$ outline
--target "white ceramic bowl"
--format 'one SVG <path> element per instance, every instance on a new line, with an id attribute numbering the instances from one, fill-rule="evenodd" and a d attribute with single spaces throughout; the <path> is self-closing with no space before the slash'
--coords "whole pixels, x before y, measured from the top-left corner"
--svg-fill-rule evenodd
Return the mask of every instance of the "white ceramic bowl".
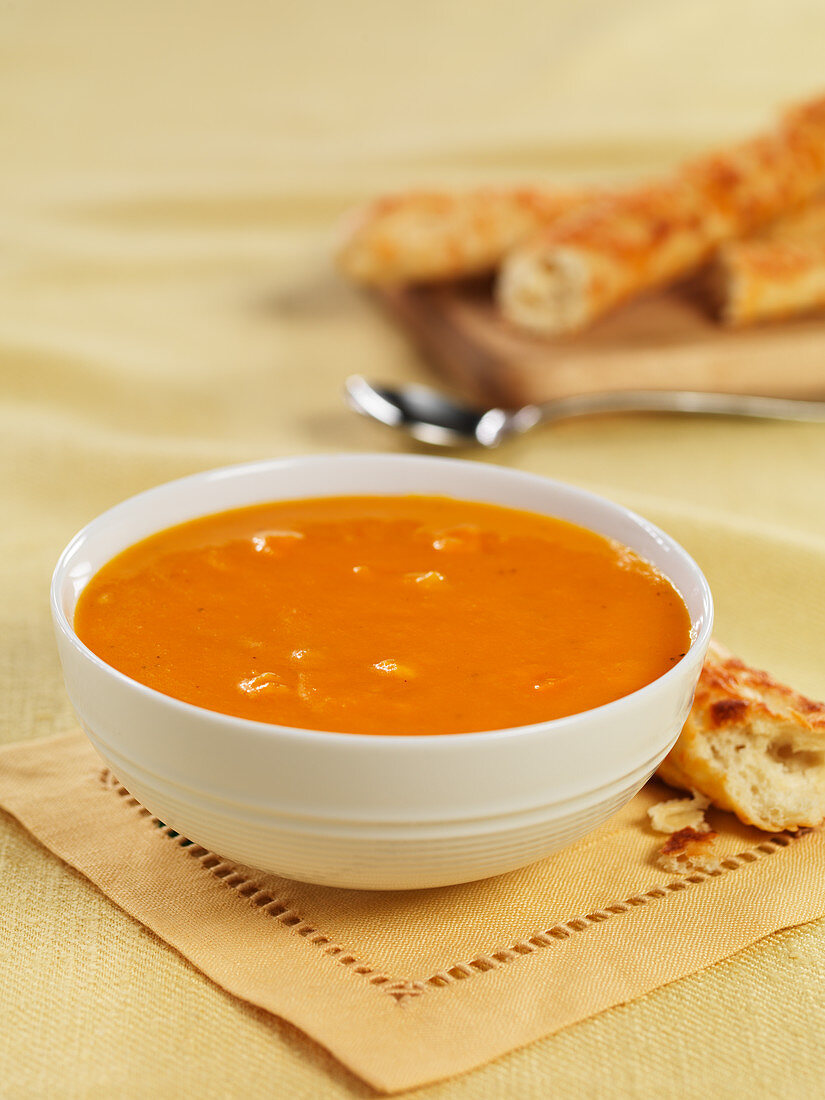
<path id="1" fill-rule="evenodd" d="M 647 779 L 674 742 L 687 716 L 712 628 L 712 599 L 699 567 L 678 544 L 644 519 L 613 503 L 567 485 L 491 465 L 431 457 L 362 455 L 312 457 L 260 462 L 202 473 L 155 488 L 114 507 L 81 530 L 62 554 L 53 576 L 51 602 L 68 693 L 86 734 L 123 785 L 155 815 L 194 842 L 232 860 L 295 879 L 350 888 L 397 889 L 439 886 L 495 875 L 535 861 L 593 829 L 628 801 Z M 275 499 L 365 493 L 393 495 L 409 493 L 442 494 L 560 516 L 625 543 L 667 575 L 684 597 L 692 620 L 692 642 L 685 657 L 652 684 L 610 704 L 572 716 L 513 729 L 454 735 L 372 736 L 310 731 L 255 722 L 208 711 L 163 695 L 115 671 L 81 643 L 71 627 L 78 594 L 98 569 L 122 549 L 161 529 L 204 514 Z"/>

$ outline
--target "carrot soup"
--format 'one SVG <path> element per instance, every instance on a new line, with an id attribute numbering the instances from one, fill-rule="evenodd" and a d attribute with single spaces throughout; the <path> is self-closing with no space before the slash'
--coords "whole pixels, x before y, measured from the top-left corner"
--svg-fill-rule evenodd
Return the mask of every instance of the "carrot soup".
<path id="1" fill-rule="evenodd" d="M 333 497 L 272 502 L 201 517 L 156 534 L 126 549 L 100 569 L 79 596 L 74 625 L 80 640 L 110 666 L 159 692 L 207 709 L 267 723 L 356 734 L 452 734 L 525 725 L 584 711 L 627 695 L 661 676 L 683 656 L 690 643 L 690 620 L 682 597 L 663 575 L 627 547 L 567 521 L 530 512 L 443 497 L 410 495 Z"/>

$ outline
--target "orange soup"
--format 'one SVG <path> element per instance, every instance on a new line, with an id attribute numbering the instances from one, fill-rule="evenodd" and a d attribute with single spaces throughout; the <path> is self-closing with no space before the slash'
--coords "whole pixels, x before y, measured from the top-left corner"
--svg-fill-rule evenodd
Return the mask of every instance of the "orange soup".
<path id="1" fill-rule="evenodd" d="M 563 520 L 491 505 L 430 496 L 351 496 L 268 503 L 203 517 L 159 533 L 123 551 L 96 574 L 81 594 L 75 617 L 76 634 L 100 658 L 136 681 L 188 703 L 243 718 L 311 729 L 366 734 L 446 734 L 514 727 L 580 712 L 617 699 L 653 681 L 676 663 L 689 646 L 689 615 L 680 595 L 662 574 L 623 545 Z"/>

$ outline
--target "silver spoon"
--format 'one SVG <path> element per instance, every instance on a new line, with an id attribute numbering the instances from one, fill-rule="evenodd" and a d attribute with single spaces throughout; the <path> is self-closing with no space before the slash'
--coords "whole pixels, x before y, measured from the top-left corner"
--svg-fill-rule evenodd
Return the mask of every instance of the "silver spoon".
<path id="1" fill-rule="evenodd" d="M 600 413 L 627 412 L 663 412 L 825 422 L 825 401 L 796 400 L 753 395 L 686 391 L 646 390 L 581 394 L 511 409 L 496 407 L 484 410 L 462 404 L 428 387 L 410 384 L 395 387 L 374 385 L 358 375 L 352 375 L 345 383 L 345 399 L 353 410 L 386 425 L 401 429 L 422 442 L 445 447 L 472 444 L 495 447 L 509 436 L 521 434 L 541 423 Z"/>

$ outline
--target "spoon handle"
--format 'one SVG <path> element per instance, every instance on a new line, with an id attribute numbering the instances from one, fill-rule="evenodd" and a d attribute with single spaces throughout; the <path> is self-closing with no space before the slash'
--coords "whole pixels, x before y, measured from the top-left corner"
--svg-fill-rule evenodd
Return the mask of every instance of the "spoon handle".
<path id="1" fill-rule="evenodd" d="M 807 421 L 825 421 L 825 401 L 789 399 L 755 395 L 689 391 L 640 390 L 607 392 L 576 395 L 550 401 L 545 404 L 526 406 L 515 415 L 527 426 L 542 421 L 550 421 L 591 414 L 624 411 L 645 411 L 730 416 Z"/>

